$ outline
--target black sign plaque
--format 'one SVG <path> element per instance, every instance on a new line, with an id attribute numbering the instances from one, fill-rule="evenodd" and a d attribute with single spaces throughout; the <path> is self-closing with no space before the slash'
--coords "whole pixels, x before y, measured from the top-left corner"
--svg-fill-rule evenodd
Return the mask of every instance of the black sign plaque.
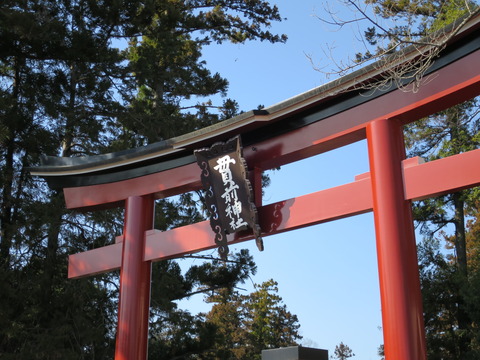
<path id="1" fill-rule="evenodd" d="M 201 176 L 202 183 L 206 193 L 206 202 L 210 215 L 210 222 L 212 229 L 215 233 L 215 242 L 219 247 L 218 251 L 222 259 L 226 259 L 228 253 L 227 234 L 249 229 L 253 231 L 259 251 L 263 251 L 263 242 L 261 236 L 261 231 L 257 219 L 257 211 L 253 201 L 253 191 L 249 180 L 247 167 L 242 155 L 241 138 L 238 136 L 225 142 L 214 143 L 210 148 L 195 150 L 196 160 L 202 171 Z"/>

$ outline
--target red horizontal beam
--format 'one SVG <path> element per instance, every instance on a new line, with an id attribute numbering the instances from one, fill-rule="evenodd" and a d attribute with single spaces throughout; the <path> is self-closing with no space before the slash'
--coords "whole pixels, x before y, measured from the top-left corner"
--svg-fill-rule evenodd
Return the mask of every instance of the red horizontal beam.
<path id="1" fill-rule="evenodd" d="M 362 180 L 310 194 L 264 206 L 259 209 L 259 218 L 263 236 L 269 236 L 282 232 L 337 219 L 367 212 L 371 210 L 371 191 L 370 180 Z M 217 247 L 213 242 L 213 234 L 208 221 L 173 229 L 165 232 L 157 231 L 147 233 L 147 247 L 145 251 L 145 260 L 156 260 L 174 258 L 186 254 Z M 237 243 L 253 239 L 253 234 L 245 232 L 229 235 L 229 243 Z"/>
<path id="2" fill-rule="evenodd" d="M 260 225 L 265 236 L 368 212 L 372 210 L 371 181 L 368 173 L 357 177 L 354 182 L 291 199 L 259 207 Z M 480 185 L 480 167 L 475 165 L 480 163 L 480 149 L 426 163 L 419 163 L 418 158 L 408 159 L 403 162 L 405 191 L 407 200 L 416 200 L 444 194 L 465 188 Z M 208 221 L 197 223 L 163 232 L 156 230 L 148 231 L 144 260 L 153 261 L 178 257 L 182 255 L 214 248 L 213 235 Z M 69 278 L 76 278 L 108 271 L 118 269 L 121 263 L 121 252 L 122 244 L 119 243 L 69 256 Z M 231 235 L 229 242 L 234 243 L 250 240 L 254 237 L 249 232 Z"/>
<path id="3" fill-rule="evenodd" d="M 478 65 L 480 61 L 480 51 L 476 51 L 431 74 L 417 92 L 396 90 L 347 110 L 288 133 L 253 145 L 244 149 L 244 155 L 250 167 L 264 170 L 279 166 L 340 147 L 365 138 L 365 127 L 367 123 L 376 119 L 385 119 L 396 118 L 408 123 L 476 96 L 480 93 L 480 75 L 478 75 Z M 200 185 L 200 171 L 195 163 L 177 168 L 154 174 L 114 183 L 64 189 L 67 208 L 89 208 L 100 207 L 105 204 L 119 204 L 129 196 L 141 196 L 154 193 L 159 197 L 164 197 L 198 189 Z M 287 109 L 285 113 L 277 116 L 293 116 L 294 110 Z"/>
<path id="4" fill-rule="evenodd" d="M 68 278 L 75 278 L 102 273 L 114 270 L 119 269 L 121 265 L 122 255 L 122 244 L 121 242 L 75 254 L 69 256 L 68 271 Z"/>
<path id="5" fill-rule="evenodd" d="M 371 196 L 370 181 L 366 179 L 344 185 L 276 203 L 263 206 L 259 208 L 259 217 L 264 236 L 272 235 L 281 232 L 362 213 L 371 210 Z M 165 231 L 152 230 L 146 232 L 147 238 L 144 260 L 158 260 L 178 257 L 185 254 L 192 253 L 217 247 L 213 241 L 213 233 L 207 220 L 202 222 Z M 108 246 L 69 256 L 69 278 L 76 278 L 120 268 L 121 260 L 121 242 Z M 229 237 L 229 243 L 242 242 L 253 238 L 251 233 L 238 233 Z"/>
<path id="6" fill-rule="evenodd" d="M 64 188 L 66 207 L 70 209 L 81 208 L 89 208 L 103 205 L 104 204 L 115 204 L 123 201 L 130 196 L 142 196 L 152 194 L 162 194 L 156 197 L 165 197 L 190 191 L 194 188 L 200 188 L 201 186 L 199 166 L 195 163 L 144 176 L 118 182 L 80 187 L 68 188 Z"/>
<path id="7" fill-rule="evenodd" d="M 439 196 L 464 189 L 474 187 L 480 185 L 480 149 L 464 153 L 410 167 L 405 167 L 404 172 L 406 196 L 409 200 L 421 200 L 426 198 Z"/>
<path id="8" fill-rule="evenodd" d="M 245 149 L 245 156 L 249 165 L 265 169 L 281 166 L 285 164 L 335 149 L 365 138 L 365 127 L 369 122 L 381 119 L 399 119 L 405 124 L 413 122 L 423 117 L 445 109 L 474 97 L 480 93 L 480 78 L 478 67 L 480 60 L 480 51 L 477 51 L 427 76 L 417 91 L 402 90 L 398 89 L 317 122 L 255 145 L 255 153 Z"/>

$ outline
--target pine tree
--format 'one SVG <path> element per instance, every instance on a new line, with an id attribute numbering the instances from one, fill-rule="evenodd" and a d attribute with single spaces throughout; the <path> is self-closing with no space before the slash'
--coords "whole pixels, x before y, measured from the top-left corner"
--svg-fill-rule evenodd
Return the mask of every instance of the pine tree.
<path id="1" fill-rule="evenodd" d="M 428 199 L 414 203 L 414 217 L 426 239 L 419 250 L 429 358 L 467 359 L 475 349 L 476 327 L 469 299 L 472 288 L 472 281 L 477 274 L 470 274 L 469 261 L 476 261 L 466 255 L 470 252 L 467 240 L 467 214 L 475 211 L 478 201 L 478 189 L 471 189 L 432 199 Z M 443 29 L 455 22 L 458 27 L 467 17 L 477 13 L 478 3 L 449 0 L 434 2 L 408 2 L 385 0 L 373 0 L 368 2 L 373 7 L 373 11 L 384 19 L 393 21 L 394 26 L 381 28 L 376 22 L 365 33 L 365 38 L 370 45 L 377 46 L 376 50 L 357 56 L 360 61 L 366 60 L 379 54 L 393 53 L 409 45 L 436 41 L 436 37 L 443 40 L 438 43 L 435 54 L 442 49 L 446 33 Z M 478 116 L 478 101 L 474 99 L 408 125 L 405 129 L 406 146 L 409 156 L 420 156 L 429 161 L 479 148 L 479 139 L 480 122 Z M 454 252 L 445 257 L 432 245 L 441 240 Z M 426 58 L 418 59 L 428 64 L 435 56 L 428 53 Z M 448 235 L 448 226 L 453 227 L 453 233 Z M 391 75 L 401 77 L 402 70 Z"/>
<path id="2" fill-rule="evenodd" d="M 209 70 L 200 60 L 201 49 L 211 41 L 231 41 L 264 40 L 281 43 L 286 38 L 267 32 L 271 22 L 280 20 L 277 8 L 262 1 L 147 1 L 29 0 L 21 1 L 5 0 L 0 3 L 0 291 L 0 352 L 3 358 L 27 359 L 38 358 L 111 358 L 113 351 L 117 288 L 117 274 L 113 273 L 75 281 L 67 280 L 67 255 L 111 243 L 122 230 L 122 211 L 118 209 L 91 214 L 80 214 L 66 211 L 61 193 L 28 176 L 28 167 L 38 165 L 40 155 L 81 156 L 122 149 L 180 134 L 220 119 L 222 115 L 208 112 L 210 105 L 195 107 L 199 113 L 186 114 L 180 100 L 226 91 L 226 80 Z M 199 214 L 188 208 L 195 202 L 188 195 L 181 197 L 183 203 L 157 222 L 166 227 L 198 219 Z M 158 63 L 146 73 L 141 74 L 140 65 L 154 59 Z M 174 266 L 161 269 L 163 276 L 176 275 Z M 202 84 L 202 77 L 209 89 L 198 91 L 189 84 Z M 154 73 L 162 66 L 170 66 L 164 72 Z M 161 201 L 159 206 L 175 208 Z M 168 298 L 161 300 L 166 303 L 173 301 Z M 162 84 L 157 75 L 166 79 Z M 228 109 L 236 108 L 229 102 Z M 177 321 L 185 322 L 186 316 Z"/>
<path id="3" fill-rule="evenodd" d="M 478 293 L 478 272 L 471 264 L 476 263 L 472 238 L 476 236 L 468 226 L 468 214 L 475 214 L 478 208 L 478 189 L 469 189 L 445 196 L 416 202 L 413 206 L 414 218 L 425 238 L 419 249 L 422 290 L 424 301 L 428 359 L 465 359 L 478 357 L 478 332 L 475 306 L 471 306 L 474 293 Z M 478 1 L 459 1 L 455 0 L 423 1 L 367 0 L 368 11 L 355 0 L 346 0 L 358 11 L 362 11 L 369 23 L 363 37 L 368 48 L 362 53 L 356 54 L 356 63 L 361 64 L 378 58 L 402 56 L 401 50 L 411 46 L 419 50 L 430 48 L 425 54 L 387 74 L 385 80 L 372 86 L 390 85 L 392 81 L 399 85 L 406 79 L 414 82 L 414 87 L 404 87 L 406 91 L 416 90 L 422 83 L 422 77 L 448 40 L 463 23 L 479 12 Z M 405 134 L 408 156 L 420 156 L 428 161 L 476 149 L 480 146 L 478 99 L 474 99 L 405 126 Z M 439 251 L 443 243 L 448 253 Z"/>
<path id="4" fill-rule="evenodd" d="M 214 304 L 210 312 L 206 315 L 206 319 L 217 328 L 217 336 L 214 348 L 211 352 L 207 353 L 209 359 L 260 359 L 262 350 L 297 345 L 297 340 L 302 339 L 298 332 L 299 326 L 297 316 L 289 312 L 278 293 L 278 284 L 273 279 L 256 286 L 257 290 L 247 295 L 242 295 L 237 292 L 231 292 L 221 291 L 209 298 Z"/>
<path id="5" fill-rule="evenodd" d="M 332 357 L 333 359 L 344 360 L 355 356 L 355 355 L 348 345 L 344 345 L 342 341 L 340 344 L 335 347 L 334 353 Z"/>
<path id="6" fill-rule="evenodd" d="M 139 8 L 140 33 L 130 36 L 124 54 L 129 63 L 128 70 L 132 77 L 131 87 L 123 93 L 130 103 L 130 109 L 120 119 L 126 131 L 133 131 L 137 136 L 136 145 L 167 139 L 204 127 L 220 120 L 221 116 L 217 113 L 206 112 L 205 108 L 217 108 L 223 111 L 223 104 L 213 105 L 208 97 L 215 94 L 226 94 L 229 82 L 218 73 L 212 73 L 201 59 L 202 48 L 212 42 L 221 43 L 225 41 L 240 43 L 255 39 L 277 42 L 284 42 L 287 37 L 272 34 L 261 29 L 269 26 L 271 21 L 281 20 L 276 7 L 271 7 L 265 2 L 259 0 L 246 2 L 241 0 L 229 1 L 214 1 L 200 0 L 187 2 L 157 0 L 150 3 L 151 8 Z"/>

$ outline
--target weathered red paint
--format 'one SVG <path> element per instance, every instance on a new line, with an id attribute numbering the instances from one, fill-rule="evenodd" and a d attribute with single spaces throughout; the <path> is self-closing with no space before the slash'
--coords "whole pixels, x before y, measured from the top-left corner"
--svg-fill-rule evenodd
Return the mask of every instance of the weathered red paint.
<path id="1" fill-rule="evenodd" d="M 120 278 L 120 288 L 118 318 L 115 354 L 115 360 L 147 360 L 148 329 L 150 296 L 151 270 L 151 262 L 143 260 L 145 245 L 145 231 L 153 228 L 153 216 L 154 202 L 151 196 L 131 197 L 127 198 L 123 241 L 119 244 L 123 246 L 123 251 Z"/>
<path id="2" fill-rule="evenodd" d="M 402 169 L 403 152 L 400 145 L 403 140 L 401 125 L 399 121 L 385 119 L 371 122 L 367 127 L 367 132 L 375 225 L 377 244 L 377 254 L 379 271 L 385 355 L 386 359 L 397 359 L 426 360 L 425 336 L 422 304 L 415 239 L 411 217 L 411 203 L 405 199 Z"/>

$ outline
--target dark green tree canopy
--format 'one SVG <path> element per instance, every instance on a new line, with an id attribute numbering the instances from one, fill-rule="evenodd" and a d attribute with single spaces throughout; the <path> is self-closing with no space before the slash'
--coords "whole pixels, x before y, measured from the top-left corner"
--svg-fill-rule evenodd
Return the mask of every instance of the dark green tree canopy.
<path id="1" fill-rule="evenodd" d="M 261 359 L 261 350 L 298 345 L 297 341 L 302 338 L 298 331 L 300 327 L 297 316 L 291 313 L 287 308 L 282 299 L 278 294 L 278 284 L 273 280 L 269 280 L 257 286 L 255 291 L 247 295 L 242 295 L 237 291 L 231 292 L 222 290 L 209 297 L 209 301 L 214 304 L 211 310 L 206 316 L 208 322 L 217 328 L 217 333 L 212 350 L 206 353 L 208 359 L 240 359 L 244 360 L 251 359 Z"/>
<path id="2" fill-rule="evenodd" d="M 478 260 L 468 255 L 478 248 L 477 240 L 466 241 L 471 236 L 468 224 L 475 224 L 478 218 L 469 219 L 470 214 L 475 214 L 478 208 L 478 189 L 471 189 L 436 198 L 423 200 L 413 204 L 414 217 L 420 233 L 425 237 L 418 247 L 422 291 L 424 300 L 424 312 L 427 340 L 428 359 L 474 359 L 479 357 L 477 316 L 471 304 L 478 291 L 478 270 L 470 265 Z M 429 2 L 417 1 L 372 0 L 373 11 L 381 18 L 388 20 L 391 26 L 382 28 L 377 23 L 366 31 L 365 39 L 372 46 L 378 46 L 372 53 L 360 54 L 357 58 L 360 62 L 387 53 L 395 54 L 406 46 L 433 48 L 413 61 L 411 66 L 391 73 L 393 77 L 400 78 L 413 71 L 413 79 L 421 86 L 423 73 L 443 48 L 444 44 L 468 18 L 478 13 L 478 2 L 447 0 Z M 480 126 L 478 99 L 473 99 L 413 123 L 405 127 L 405 137 L 408 156 L 420 156 L 428 161 L 476 149 L 480 146 L 479 138 Z"/>
<path id="3" fill-rule="evenodd" d="M 350 347 L 342 342 L 338 345 L 336 345 L 332 359 L 345 360 L 349 358 L 354 357 L 355 355 Z"/>
<path id="4" fill-rule="evenodd" d="M 113 358 L 118 288 L 117 272 L 75 281 L 67 280 L 67 255 L 112 243 L 122 231 L 122 209 L 81 214 L 65 210 L 62 193 L 47 188 L 43 182 L 29 177 L 27 168 L 38 164 L 40 155 L 83 156 L 130 148 L 181 134 L 221 120 L 238 112 L 240 108 L 235 101 L 226 99 L 220 104 L 214 104 L 208 96 L 227 93 L 228 81 L 201 60 L 202 49 L 210 43 L 258 41 L 285 42 L 286 36 L 269 32 L 272 23 L 282 20 L 277 8 L 264 1 L 176 0 L 6 0 L 0 2 L 0 294 L 0 351 L 2 359 L 102 359 Z M 226 265 L 213 260 L 182 273 L 175 262 L 158 263 L 154 269 L 152 307 L 152 340 L 163 353 L 201 352 L 213 330 L 196 316 L 177 310 L 174 300 L 212 289 L 233 287 L 256 270 L 249 253 L 239 253 Z M 157 202 L 156 228 L 165 229 L 199 220 L 204 217 L 196 194 L 187 194 L 175 199 L 165 199 Z M 167 338 L 158 335 L 160 329 L 170 329 Z M 182 338 L 177 338 L 180 329 L 186 329 Z"/>
<path id="5" fill-rule="evenodd" d="M 448 0 L 427 1 L 379 0 L 340 0 L 340 4 L 350 10 L 351 15 L 340 19 L 335 10 L 327 10 L 327 15 L 318 17 L 323 21 L 339 29 L 355 23 L 360 46 L 364 49 L 342 60 L 331 59 L 335 66 L 329 74 L 342 75 L 349 73 L 364 66 L 378 61 L 375 66 L 384 73 L 376 83 L 362 86 L 370 88 L 381 88 L 390 86 L 392 82 L 402 88 L 406 81 L 413 82 L 413 91 L 417 89 L 426 71 L 451 39 L 457 34 L 458 30 L 472 18 L 477 15 L 480 10 L 478 1 Z M 397 67 L 394 65 L 397 61 L 403 64 Z"/>
<path id="6" fill-rule="evenodd" d="M 478 285 L 478 234 L 475 230 L 478 226 L 479 188 L 474 188 L 436 198 L 422 200 L 413 204 L 413 212 L 418 232 L 424 239 L 418 243 L 418 251 L 426 330 L 428 359 L 477 359 L 480 355 L 479 345 L 478 312 L 472 302 L 477 301 Z M 435 60 L 446 44 L 469 19 L 479 14 L 479 1 L 439 0 L 435 1 L 371 0 L 361 1 L 347 0 L 343 2 L 353 9 L 356 23 L 363 25 L 360 35 L 365 50 L 353 56 L 353 61 L 339 69 L 339 73 L 348 72 L 359 66 L 381 59 L 377 68 L 386 75 L 370 87 L 376 89 L 389 88 L 393 84 L 406 91 L 421 91 L 425 72 Z M 429 161 L 477 149 L 480 145 L 480 117 L 478 97 L 410 124 L 404 130 L 407 157 L 418 156 Z M 410 61 L 395 69 L 389 65 L 411 51 Z M 344 26 L 348 21 L 334 21 L 334 25 Z"/>

